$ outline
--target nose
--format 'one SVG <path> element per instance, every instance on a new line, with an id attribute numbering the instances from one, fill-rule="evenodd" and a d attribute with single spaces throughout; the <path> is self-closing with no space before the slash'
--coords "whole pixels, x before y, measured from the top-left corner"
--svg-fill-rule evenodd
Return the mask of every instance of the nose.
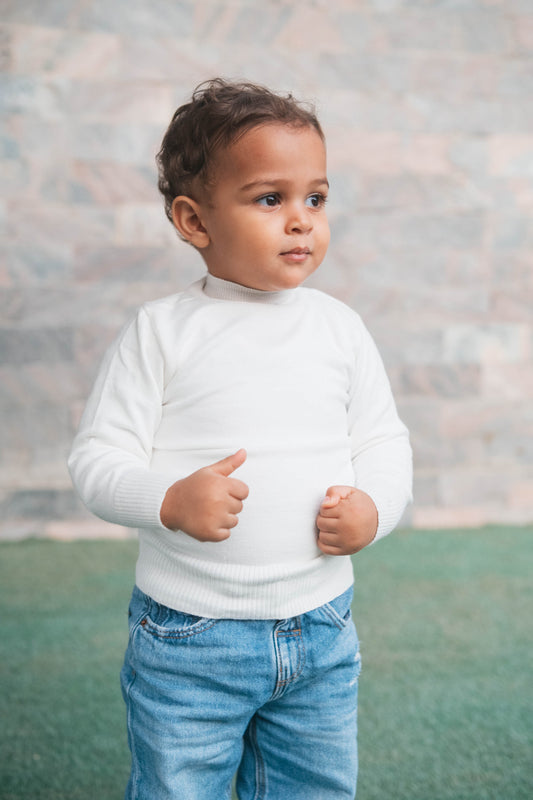
<path id="1" fill-rule="evenodd" d="M 311 231 L 313 227 L 312 217 L 308 209 L 304 204 L 298 203 L 293 203 L 288 208 L 286 224 L 288 232 L 295 233 L 307 233 Z"/>

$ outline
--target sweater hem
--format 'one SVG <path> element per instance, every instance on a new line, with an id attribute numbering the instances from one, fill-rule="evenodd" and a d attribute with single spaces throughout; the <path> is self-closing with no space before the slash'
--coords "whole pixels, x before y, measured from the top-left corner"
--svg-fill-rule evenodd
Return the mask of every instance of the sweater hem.
<path id="1" fill-rule="evenodd" d="M 308 612 L 334 599 L 353 583 L 353 571 L 350 556 L 326 556 L 322 554 L 311 561 L 258 565 L 224 563 L 200 560 L 181 553 L 170 554 L 157 547 L 150 532 L 143 529 L 140 533 L 140 552 L 136 570 L 136 582 L 138 587 L 157 602 L 184 613 L 211 618 L 254 619 L 284 619 Z"/>

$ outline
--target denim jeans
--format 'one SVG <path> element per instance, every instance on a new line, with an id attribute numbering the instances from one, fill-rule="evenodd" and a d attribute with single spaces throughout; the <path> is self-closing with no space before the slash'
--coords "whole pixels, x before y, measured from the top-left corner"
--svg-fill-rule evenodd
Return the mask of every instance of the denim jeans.
<path id="1" fill-rule="evenodd" d="M 239 800 L 354 800 L 357 771 L 357 691 L 360 663 L 357 635 L 350 614 L 352 588 L 326 605 L 297 617 L 280 620 L 244 620 L 200 618 L 169 609 L 156 602 L 135 587 L 130 606 L 130 638 L 121 675 L 122 689 L 127 708 L 128 738 L 133 761 L 125 800 L 229 800 L 234 773 Z"/>

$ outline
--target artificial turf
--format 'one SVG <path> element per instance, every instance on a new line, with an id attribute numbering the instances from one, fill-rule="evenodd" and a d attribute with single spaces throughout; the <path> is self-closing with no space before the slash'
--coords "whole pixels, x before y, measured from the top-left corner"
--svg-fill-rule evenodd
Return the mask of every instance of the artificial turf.
<path id="1" fill-rule="evenodd" d="M 397 533 L 354 557 L 356 588 L 353 608 L 363 655 L 359 711 L 359 800 L 527 800 L 533 797 L 533 681 L 530 674 L 533 645 L 533 528 L 493 528 L 475 531 Z M 132 584 L 137 546 L 134 541 L 64 543 L 35 540 L 0 544 L 0 606 L 2 613 L 0 644 L 0 800 L 121 800 L 127 778 L 128 754 L 118 676 L 126 639 L 126 609 Z"/>

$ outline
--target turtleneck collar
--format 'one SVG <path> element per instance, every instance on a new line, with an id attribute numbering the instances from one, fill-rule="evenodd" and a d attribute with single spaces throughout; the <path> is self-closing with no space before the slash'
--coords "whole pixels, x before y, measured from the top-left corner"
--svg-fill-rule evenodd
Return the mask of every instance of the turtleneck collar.
<path id="1" fill-rule="evenodd" d="M 296 289 L 289 289 L 277 291 L 264 291 L 248 287 L 216 277 L 207 272 L 203 285 L 203 293 L 213 299 L 256 303 L 265 304 L 282 304 L 290 302 Z"/>

